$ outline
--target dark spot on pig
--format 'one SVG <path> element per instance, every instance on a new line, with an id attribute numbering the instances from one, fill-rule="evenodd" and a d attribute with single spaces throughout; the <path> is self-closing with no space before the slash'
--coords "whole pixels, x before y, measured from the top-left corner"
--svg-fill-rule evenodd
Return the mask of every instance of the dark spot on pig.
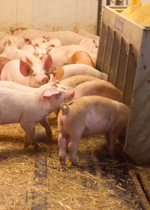
<path id="1" fill-rule="evenodd" d="M 67 104 L 70 105 L 71 105 L 75 102 L 71 102 L 69 103 Z"/>
<path id="2" fill-rule="evenodd" d="M 145 70 L 147 68 L 145 64 L 143 67 Z"/>
<path id="3" fill-rule="evenodd" d="M 142 58 L 143 56 L 143 52 L 141 56 Z"/>

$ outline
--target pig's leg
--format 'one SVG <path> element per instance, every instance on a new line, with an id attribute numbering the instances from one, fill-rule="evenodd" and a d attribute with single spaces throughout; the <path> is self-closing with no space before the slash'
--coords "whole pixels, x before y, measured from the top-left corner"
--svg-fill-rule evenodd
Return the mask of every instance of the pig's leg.
<path id="1" fill-rule="evenodd" d="M 111 133 L 110 131 L 109 136 L 109 143 L 108 148 L 109 154 L 113 157 L 114 157 L 115 149 L 116 139 L 117 139 L 119 134 L 117 133 Z"/>
<path id="2" fill-rule="evenodd" d="M 73 165 L 78 165 L 77 162 L 76 156 L 76 152 L 79 141 L 81 137 L 82 136 L 78 136 L 74 137 L 72 139 L 72 136 L 68 145 L 68 148 L 70 152 L 70 159 Z"/>
<path id="3" fill-rule="evenodd" d="M 59 153 L 59 157 L 60 163 L 61 165 L 65 165 L 67 153 L 66 151 L 67 145 L 67 136 L 62 134 L 60 131 L 58 139 L 59 149 L 60 147 Z"/>
<path id="4" fill-rule="evenodd" d="M 34 145 L 35 148 L 38 148 L 39 147 L 35 139 L 35 124 L 34 127 L 32 123 L 32 125 L 30 124 L 22 123 L 24 124 L 20 123 L 22 128 L 23 128 L 26 134 L 25 147 L 26 148 L 31 145 Z"/>
<path id="5" fill-rule="evenodd" d="M 51 139 L 52 137 L 52 131 L 48 121 L 46 117 L 44 118 L 40 121 L 40 124 L 44 127 L 46 131 L 47 137 Z"/>
<path id="6" fill-rule="evenodd" d="M 105 142 L 108 149 L 109 146 L 109 132 L 107 132 L 103 135 L 105 135 Z"/>

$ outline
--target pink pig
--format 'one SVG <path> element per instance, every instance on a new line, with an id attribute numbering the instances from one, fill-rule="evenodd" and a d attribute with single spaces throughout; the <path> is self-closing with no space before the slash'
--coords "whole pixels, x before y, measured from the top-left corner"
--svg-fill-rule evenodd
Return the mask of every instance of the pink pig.
<path id="1" fill-rule="evenodd" d="M 96 64 L 97 54 L 92 53 L 89 51 L 88 51 L 83 47 L 79 45 L 68 45 L 66 46 L 62 46 L 54 48 L 48 52 L 52 59 L 52 66 L 53 68 L 51 69 L 57 69 L 67 64 L 68 64 L 68 62 L 71 57 L 75 52 L 80 51 L 84 51 L 88 53 L 92 60 L 94 64 L 95 67 Z"/>
<path id="2" fill-rule="evenodd" d="M 111 83 L 110 82 L 98 79 L 90 81 L 88 81 L 80 84 L 75 87 L 75 97 L 73 98 L 78 98 L 84 96 L 93 95 L 97 95 L 105 97 L 121 102 L 122 98 L 122 92 L 116 87 Z"/>
<path id="3" fill-rule="evenodd" d="M 107 80 L 108 79 L 108 75 L 102 72 L 101 72 L 94 68 L 88 65 L 84 64 L 68 64 L 70 65 L 65 65 L 62 67 L 56 70 L 54 70 L 51 72 L 54 76 L 54 81 L 58 80 L 59 81 L 72 76 L 79 75 L 87 75 L 98 78 L 103 80 Z"/>
<path id="4" fill-rule="evenodd" d="M 14 37 L 16 35 L 20 35 L 24 36 L 25 39 L 31 39 L 29 40 L 36 38 L 44 38 L 48 40 L 55 39 L 59 39 L 62 43 L 62 45 L 71 45 L 73 44 L 77 45 L 79 44 L 81 40 L 85 38 L 85 36 L 83 36 L 74 32 L 70 31 L 59 31 L 53 32 L 55 31 L 48 32 L 40 30 L 32 29 L 21 30 L 21 28 L 19 28 L 13 31 L 13 33 Z M 95 37 L 92 37 L 93 40 L 96 40 Z"/>
<path id="5" fill-rule="evenodd" d="M 71 87 L 73 88 L 80 84 L 81 84 L 88 81 L 97 80 L 97 79 L 99 80 L 98 78 L 87 75 L 76 75 L 74 76 L 68 77 L 60 81 L 59 80 L 59 84 L 65 85 L 67 87 Z"/>
<path id="6" fill-rule="evenodd" d="M 1 75 L 1 80 L 13 81 L 22 85 L 33 87 L 39 87 L 44 84 L 48 82 L 49 80 L 47 75 L 45 75 L 45 71 L 47 72 L 49 71 L 49 67 L 50 61 L 49 63 L 49 58 L 46 59 L 43 65 L 43 69 L 38 66 L 39 65 L 35 66 L 34 64 L 34 69 L 32 68 L 33 64 L 27 57 L 26 60 L 27 62 L 22 61 L 24 60 L 13 60 L 7 63 L 2 70 Z"/>
<path id="7" fill-rule="evenodd" d="M 74 91 L 65 90 L 64 88 L 57 87 L 57 84 L 53 84 L 49 83 L 51 84 L 46 84 L 38 88 L 34 89 L 34 91 L 28 92 L 24 92 L 1 87 L 0 90 L 0 111 L 1 115 L 0 122 L 1 125 L 6 124 L 16 123 L 20 123 L 26 134 L 25 148 L 29 146 L 30 145 L 34 145 L 38 149 L 38 145 L 35 139 L 35 125 L 38 121 L 39 122 L 46 128 L 45 126 L 45 122 L 46 116 L 59 107 L 62 102 L 66 102 L 70 100 L 73 96 L 74 95 Z"/>
<path id="8" fill-rule="evenodd" d="M 113 155 L 115 148 L 115 142 L 119 135 L 126 135 L 126 131 L 129 117 L 129 110 L 127 106 L 120 102 L 109 99 L 104 97 L 98 96 L 83 96 L 83 97 L 75 99 L 67 103 L 63 103 L 60 107 L 60 111 L 58 115 L 58 126 L 59 134 L 58 141 L 60 149 L 59 154 L 59 159 L 61 164 L 64 165 L 66 160 L 66 147 L 68 146 L 70 153 L 70 159 L 73 165 L 77 165 L 76 154 L 77 146 L 81 137 L 86 137 L 99 134 L 105 134 L 106 146 L 107 144 L 110 155 Z"/>

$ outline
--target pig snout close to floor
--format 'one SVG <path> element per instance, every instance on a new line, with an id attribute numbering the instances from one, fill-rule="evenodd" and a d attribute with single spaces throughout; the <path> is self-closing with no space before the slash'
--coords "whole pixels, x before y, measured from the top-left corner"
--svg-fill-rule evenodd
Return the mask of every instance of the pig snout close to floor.
<path id="1" fill-rule="evenodd" d="M 128 122 L 129 116 L 130 111 L 128 107 L 122 103 L 114 100 L 99 96 L 84 96 L 79 98 L 74 99 L 67 103 L 62 103 L 60 107 L 60 112 L 59 112 L 57 121 L 58 123 L 58 129 L 59 133 L 58 142 L 60 150 L 59 151 L 59 156 L 60 164 L 64 166 L 66 159 L 66 150 L 67 145 L 70 153 L 70 159 L 73 165 L 77 165 L 76 153 L 78 144 L 81 137 L 86 137 L 95 135 L 100 134 L 105 134 L 105 141 L 109 151 L 110 155 L 114 155 L 115 147 L 116 140 L 119 135 L 126 135 L 126 130 Z"/>
<path id="2" fill-rule="evenodd" d="M 94 68 L 88 65 L 84 64 L 69 64 L 71 65 L 66 65 L 56 70 L 54 70 L 51 72 L 54 76 L 53 80 L 55 81 L 57 80 L 59 81 L 72 76 L 79 75 L 87 75 L 98 78 L 99 79 L 106 80 L 108 79 L 108 75 L 102 72 L 101 72 Z"/>
<path id="3" fill-rule="evenodd" d="M 35 125 L 38 121 L 39 122 L 45 127 L 47 134 L 51 136 L 51 131 L 52 130 L 47 127 L 49 126 L 46 121 L 46 116 L 55 110 L 59 108 L 61 103 L 70 101 L 73 97 L 74 95 L 74 91 L 72 90 L 65 89 L 64 87 L 62 88 L 53 83 L 51 84 L 46 84 L 38 88 L 36 88 L 30 92 L 29 93 L 30 90 L 26 92 L 16 90 L 8 88 L 0 87 L 0 111 L 1 115 L 0 122 L 1 125 L 6 124 L 19 123 L 26 133 L 25 148 L 29 146 L 30 145 L 34 145 L 36 149 L 37 147 L 38 149 L 38 145 L 35 139 Z M 5 87 L 8 85 L 4 85 Z"/>

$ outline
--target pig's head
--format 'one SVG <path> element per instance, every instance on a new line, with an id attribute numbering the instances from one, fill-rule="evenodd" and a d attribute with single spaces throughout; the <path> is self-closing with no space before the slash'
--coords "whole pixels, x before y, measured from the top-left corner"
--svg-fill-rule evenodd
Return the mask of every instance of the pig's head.
<path id="1" fill-rule="evenodd" d="M 49 111 L 49 113 L 53 111 L 54 111 L 60 107 L 61 103 L 70 101 L 74 97 L 75 91 L 74 89 L 70 90 L 69 91 L 68 87 L 65 88 L 64 86 L 62 89 L 61 85 L 59 88 L 59 84 L 53 84 L 55 85 L 50 85 L 50 87 L 48 87 L 43 91 L 42 96 L 43 108 L 48 109 Z"/>
<path id="2" fill-rule="evenodd" d="M 36 71 L 37 70 L 33 70 L 33 68 L 27 63 L 21 60 L 20 61 L 20 71 L 23 76 L 28 77 L 30 78 L 28 78 L 29 80 L 29 85 L 30 87 L 34 87 L 36 88 L 41 86 L 42 85 L 46 84 L 49 80 L 47 74 L 46 76 L 44 70 L 41 70 L 43 69 Z"/>

